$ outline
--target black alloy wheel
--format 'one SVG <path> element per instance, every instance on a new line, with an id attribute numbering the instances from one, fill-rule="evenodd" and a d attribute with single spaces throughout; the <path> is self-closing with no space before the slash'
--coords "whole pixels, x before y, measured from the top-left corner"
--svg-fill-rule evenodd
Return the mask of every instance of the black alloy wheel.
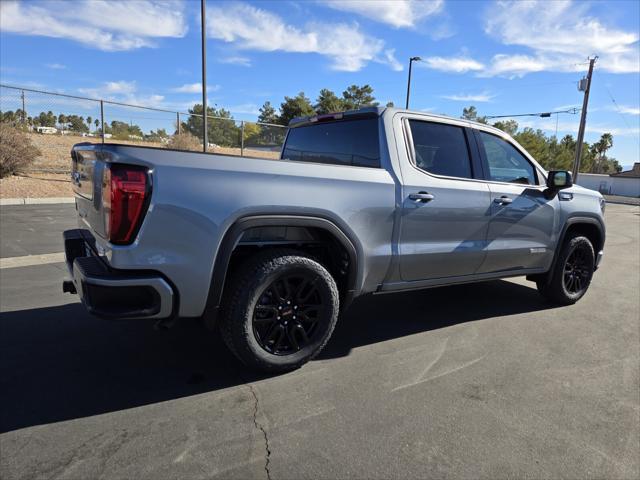
<path id="1" fill-rule="evenodd" d="M 340 309 L 339 291 L 335 280 L 326 268 L 314 258 L 305 253 L 289 249 L 268 249 L 255 254 L 238 267 L 230 280 L 223 299 L 223 309 L 219 326 L 225 343 L 241 362 L 251 368 L 270 373 L 285 372 L 298 368 L 316 356 L 327 343 L 336 325 Z"/>
<path id="2" fill-rule="evenodd" d="M 563 305 L 570 305 L 578 301 L 587 291 L 590 285 L 595 267 L 595 257 L 593 245 L 587 237 L 575 234 L 568 237 L 561 247 L 557 261 L 552 269 L 545 275 L 536 280 L 538 290 L 546 298 L 556 304 Z"/>
<path id="3" fill-rule="evenodd" d="M 252 324 L 255 337 L 260 346 L 269 353 L 276 355 L 288 355 L 296 352 L 305 347 L 313 341 L 318 321 L 324 313 L 323 300 L 322 295 L 316 284 L 320 277 L 310 272 L 303 272 L 286 274 L 272 282 L 263 292 L 254 310 Z"/>
<path id="4" fill-rule="evenodd" d="M 581 293 L 588 285 L 592 272 L 592 260 L 584 248 L 576 247 L 571 253 L 565 262 L 563 274 L 563 280 L 565 288 L 570 294 L 575 295 Z"/>

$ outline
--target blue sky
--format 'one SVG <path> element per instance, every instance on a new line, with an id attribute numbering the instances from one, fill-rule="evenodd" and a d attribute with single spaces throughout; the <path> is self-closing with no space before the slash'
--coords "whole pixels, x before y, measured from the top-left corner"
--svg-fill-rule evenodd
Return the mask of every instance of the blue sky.
<path id="1" fill-rule="evenodd" d="M 424 60 L 414 65 L 411 106 L 415 109 L 460 116 L 463 107 L 474 104 L 482 115 L 499 115 L 560 110 L 581 105 L 582 97 L 575 84 L 586 72 L 588 55 L 598 55 L 588 117 L 586 140 L 592 142 L 605 132 L 614 133 L 614 146 L 610 153 L 626 166 L 640 159 L 640 1 L 584 2 L 558 1 L 390 1 L 330 0 L 234 2 L 208 0 L 208 76 L 210 102 L 229 109 L 237 119 L 255 119 L 259 107 L 266 99 L 279 106 L 284 96 L 304 91 L 313 101 L 322 87 L 341 93 L 349 84 L 371 84 L 379 101 L 404 105 L 408 57 L 419 56 Z M 199 101 L 200 61 L 199 1 L 111 1 L 57 0 L 13 2 L 3 0 L 0 4 L 0 76 L 2 83 L 182 110 Z M 518 119 L 521 126 L 529 126 L 556 133 L 556 116 L 549 119 L 530 117 Z M 558 115 L 558 135 L 577 134 L 578 115 Z M 174 120 L 167 118 L 134 120 L 139 123 L 157 127 Z"/>

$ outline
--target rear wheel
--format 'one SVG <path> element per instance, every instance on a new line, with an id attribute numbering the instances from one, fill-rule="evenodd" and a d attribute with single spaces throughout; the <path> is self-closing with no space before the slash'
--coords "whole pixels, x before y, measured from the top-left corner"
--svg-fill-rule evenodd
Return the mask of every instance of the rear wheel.
<path id="1" fill-rule="evenodd" d="M 567 305 L 577 302 L 587 291 L 593 275 L 595 264 L 595 258 L 593 246 L 586 237 L 577 235 L 569 238 L 564 244 L 553 271 L 549 273 L 550 277 L 539 280 L 537 284 L 538 289 L 543 296 L 556 303 Z"/>
<path id="2" fill-rule="evenodd" d="M 246 262 L 233 278 L 225 295 L 224 310 L 220 326 L 223 339 L 232 352 L 246 365 L 252 368 L 269 372 L 283 372 L 297 368 L 317 355 L 327 342 L 336 324 L 339 310 L 338 289 L 330 273 L 319 263 L 306 255 L 290 250 L 276 250 L 258 254 Z"/>

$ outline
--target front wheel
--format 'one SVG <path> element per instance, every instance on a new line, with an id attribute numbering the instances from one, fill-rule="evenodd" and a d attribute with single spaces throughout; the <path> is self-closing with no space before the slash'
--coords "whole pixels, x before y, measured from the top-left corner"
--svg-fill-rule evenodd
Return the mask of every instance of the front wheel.
<path id="1" fill-rule="evenodd" d="M 555 303 L 563 305 L 569 305 L 578 301 L 587 291 L 592 278 L 595 266 L 595 257 L 593 247 L 589 239 L 583 236 L 571 236 L 564 244 L 554 268 L 549 274 L 552 278 L 548 277 L 537 281 L 537 287 L 541 294 Z"/>
<path id="2" fill-rule="evenodd" d="M 224 310 L 220 325 L 222 336 L 229 349 L 246 365 L 251 368 L 267 372 L 285 372 L 299 367 L 317 355 L 328 341 L 336 324 L 339 311 L 339 298 L 337 286 L 330 273 L 318 262 L 304 254 L 291 250 L 273 250 L 255 255 L 242 266 L 232 280 L 225 295 Z"/>

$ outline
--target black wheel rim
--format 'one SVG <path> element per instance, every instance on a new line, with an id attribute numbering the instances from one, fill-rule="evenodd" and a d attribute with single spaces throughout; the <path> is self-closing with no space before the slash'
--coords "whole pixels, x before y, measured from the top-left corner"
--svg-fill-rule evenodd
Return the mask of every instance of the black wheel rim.
<path id="1" fill-rule="evenodd" d="M 571 253 L 567 259 L 564 268 L 563 276 L 565 289 L 571 294 L 577 294 L 581 292 L 587 287 L 591 272 L 591 268 L 588 256 L 584 250 L 580 248 L 576 248 Z"/>
<path id="2" fill-rule="evenodd" d="M 279 355 L 292 355 L 313 342 L 319 328 L 319 323 L 324 313 L 323 296 L 318 286 L 320 277 L 310 272 L 283 275 L 274 281 L 262 292 L 254 309 L 252 321 L 253 330 L 256 340 L 263 349 L 272 354 Z"/>

